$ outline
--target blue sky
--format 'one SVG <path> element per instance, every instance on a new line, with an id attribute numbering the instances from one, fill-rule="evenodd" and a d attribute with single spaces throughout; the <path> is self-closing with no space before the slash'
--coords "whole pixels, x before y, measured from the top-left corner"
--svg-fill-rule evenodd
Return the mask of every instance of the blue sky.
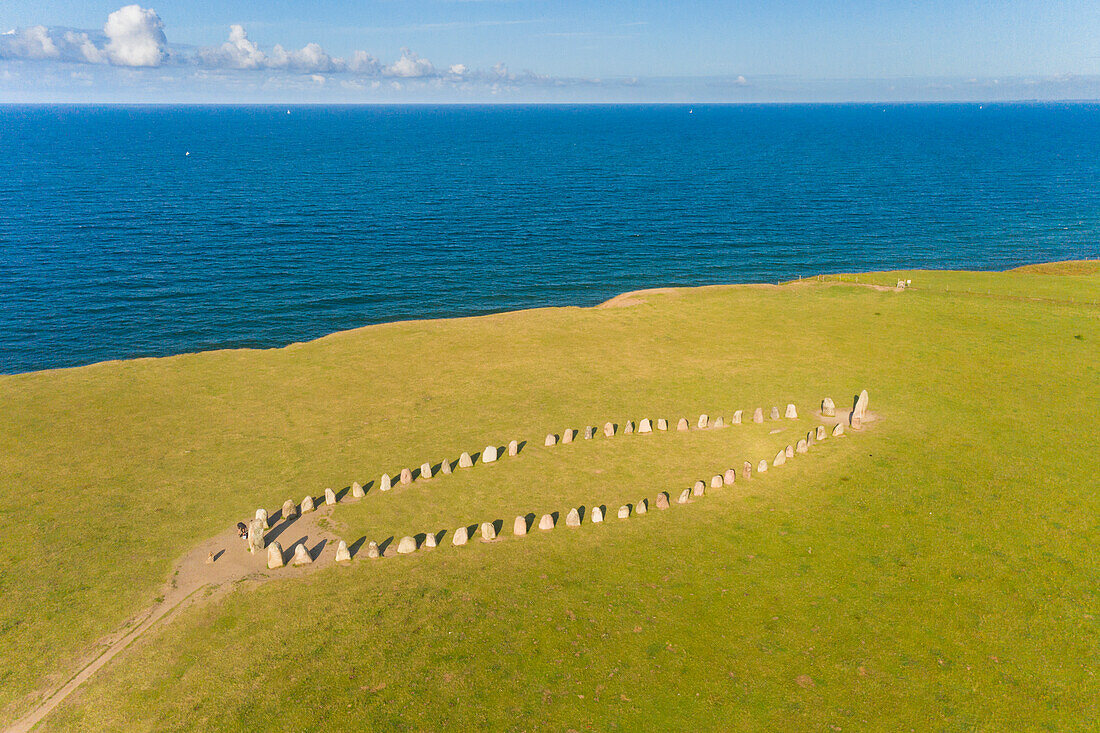
<path id="1" fill-rule="evenodd" d="M 418 101 L 767 101 L 1075 99 L 1100 97 L 1100 2 L 1034 0 L 929 2 L 878 1 L 672 2 L 596 2 L 521 0 L 319 0 L 312 2 L 265 1 L 151 0 L 126 8 L 121 1 L 4 0 L 0 12 L 0 101 L 332 101 L 355 102 Z"/>

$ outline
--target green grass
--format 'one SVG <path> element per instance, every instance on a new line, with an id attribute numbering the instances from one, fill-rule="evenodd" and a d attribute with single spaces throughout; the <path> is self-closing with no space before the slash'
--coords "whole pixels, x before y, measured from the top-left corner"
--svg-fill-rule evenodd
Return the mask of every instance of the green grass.
<path id="1" fill-rule="evenodd" d="M 84 690 L 45 719 L 49 730 L 242 729 L 265 719 L 284 729 L 410 728 L 627 729 L 1060 729 L 1090 727 L 1100 696 L 1100 573 L 1096 566 L 1100 398 L 1100 273 L 1085 263 L 1059 271 L 992 273 L 922 272 L 861 275 L 861 282 L 915 281 L 905 293 L 810 281 L 778 287 L 709 288 L 646 296 L 644 305 L 604 309 L 549 309 L 462 320 L 390 324 L 269 351 L 225 351 L 0 378 L 0 508 L 5 550 L 0 556 L 0 721 L 27 711 L 48 681 L 65 679 L 97 640 L 151 601 L 180 553 L 263 505 L 275 510 L 283 501 L 517 438 L 530 443 L 520 456 L 341 506 L 334 516 L 349 542 L 502 518 L 505 540 L 378 560 L 248 589 L 194 609 L 115 659 Z M 685 506 L 619 523 L 613 508 L 773 453 L 790 439 L 750 424 L 710 433 L 627 436 L 544 449 L 546 432 L 644 416 L 693 417 L 796 402 L 804 416 L 827 394 L 841 405 L 863 386 L 882 419 L 859 436 L 829 441 L 780 470 Z M 510 539 L 514 515 L 606 503 L 609 523 Z"/>

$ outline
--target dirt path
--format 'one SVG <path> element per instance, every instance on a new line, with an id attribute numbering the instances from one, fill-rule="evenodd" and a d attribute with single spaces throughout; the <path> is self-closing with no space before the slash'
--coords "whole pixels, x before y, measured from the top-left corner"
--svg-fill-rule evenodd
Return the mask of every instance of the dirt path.
<path id="1" fill-rule="evenodd" d="M 321 528 L 321 520 L 330 517 L 334 507 L 322 504 L 317 511 L 284 521 L 277 512 L 272 519 L 272 529 L 264 536 L 268 543 L 277 540 L 283 548 L 284 560 L 290 560 L 295 544 L 304 542 L 315 562 L 310 565 L 267 570 L 265 551 L 251 555 L 234 527 L 196 546 L 178 563 L 171 579 L 162 589 L 157 602 L 132 618 L 122 630 L 99 641 L 100 651 L 92 657 L 80 671 L 29 713 L 6 729 L 6 733 L 25 733 L 29 731 L 113 658 L 150 630 L 169 620 L 189 605 L 214 599 L 229 591 L 240 581 L 263 582 L 280 578 L 298 577 L 314 569 L 333 564 L 334 552 L 327 545 L 339 541 L 336 536 Z M 207 563 L 210 553 L 215 554 L 215 562 Z"/>

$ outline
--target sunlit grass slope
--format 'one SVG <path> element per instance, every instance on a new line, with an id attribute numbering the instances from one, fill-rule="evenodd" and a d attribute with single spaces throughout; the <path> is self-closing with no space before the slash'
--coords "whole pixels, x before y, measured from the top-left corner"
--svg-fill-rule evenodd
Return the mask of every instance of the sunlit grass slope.
<path id="1" fill-rule="evenodd" d="M 898 293 L 831 281 L 649 293 L 627 308 L 537 310 L 481 318 L 374 326 L 279 350 L 216 352 L 0 378 L 0 590 L 0 702 L 9 720 L 32 705 L 43 687 L 68 675 L 99 638 L 151 601 L 180 553 L 256 509 L 450 457 L 514 438 L 530 441 L 519 457 L 339 506 L 333 518 L 349 542 L 504 519 L 503 541 L 354 563 L 247 590 L 190 611 L 119 657 L 45 721 L 49 729 L 243 729 L 261 720 L 280 729 L 683 729 L 1003 729 L 1086 727 L 1098 712 L 1100 640 L 1099 516 L 1100 274 L 1082 265 L 1066 273 L 889 273 L 859 276 L 863 283 L 913 278 L 913 289 Z M 713 433 L 625 436 L 544 450 L 545 433 L 648 416 L 674 418 L 795 402 L 803 412 L 797 431 L 826 394 L 842 406 L 864 386 L 880 419 L 862 434 L 827 442 L 781 469 L 667 512 L 516 539 L 508 537 L 514 515 L 651 498 L 746 459 L 770 457 L 797 427 L 743 426 Z"/>

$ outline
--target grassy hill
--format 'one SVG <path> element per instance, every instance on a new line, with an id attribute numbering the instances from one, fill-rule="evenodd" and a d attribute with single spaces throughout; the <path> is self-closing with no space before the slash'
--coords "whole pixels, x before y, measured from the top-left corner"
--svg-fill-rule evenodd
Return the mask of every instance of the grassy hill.
<path id="1" fill-rule="evenodd" d="M 259 721 L 286 730 L 495 728 L 516 729 L 964 729 L 1079 728 L 1100 716 L 1100 571 L 1097 566 L 1100 456 L 1100 270 L 1095 263 L 1060 263 L 1004 273 L 922 272 L 864 274 L 769 286 L 714 287 L 641 294 L 622 307 L 541 309 L 479 318 L 372 326 L 277 350 L 223 351 L 0 377 L 0 713 L 10 723 L 76 671 L 102 638 L 152 602 L 183 552 L 256 510 L 313 494 L 516 439 L 529 441 L 520 456 L 336 507 L 333 528 L 350 542 L 503 519 L 503 540 L 374 560 L 249 587 L 187 610 L 119 656 L 43 722 L 48 730 L 244 729 Z M 683 487 L 746 459 L 768 458 L 814 423 L 811 413 L 825 395 L 842 407 L 866 386 L 878 419 L 865 432 L 823 445 L 762 478 L 715 491 L 689 505 L 618 523 L 616 506 Z M 707 432 L 623 437 L 544 449 L 545 433 L 631 419 L 716 414 L 797 403 L 801 420 Z M 565 511 L 575 505 L 607 504 L 609 523 L 515 539 L 508 536 L 515 514 Z M 904 277 L 914 281 L 906 292 L 872 288 Z"/>

